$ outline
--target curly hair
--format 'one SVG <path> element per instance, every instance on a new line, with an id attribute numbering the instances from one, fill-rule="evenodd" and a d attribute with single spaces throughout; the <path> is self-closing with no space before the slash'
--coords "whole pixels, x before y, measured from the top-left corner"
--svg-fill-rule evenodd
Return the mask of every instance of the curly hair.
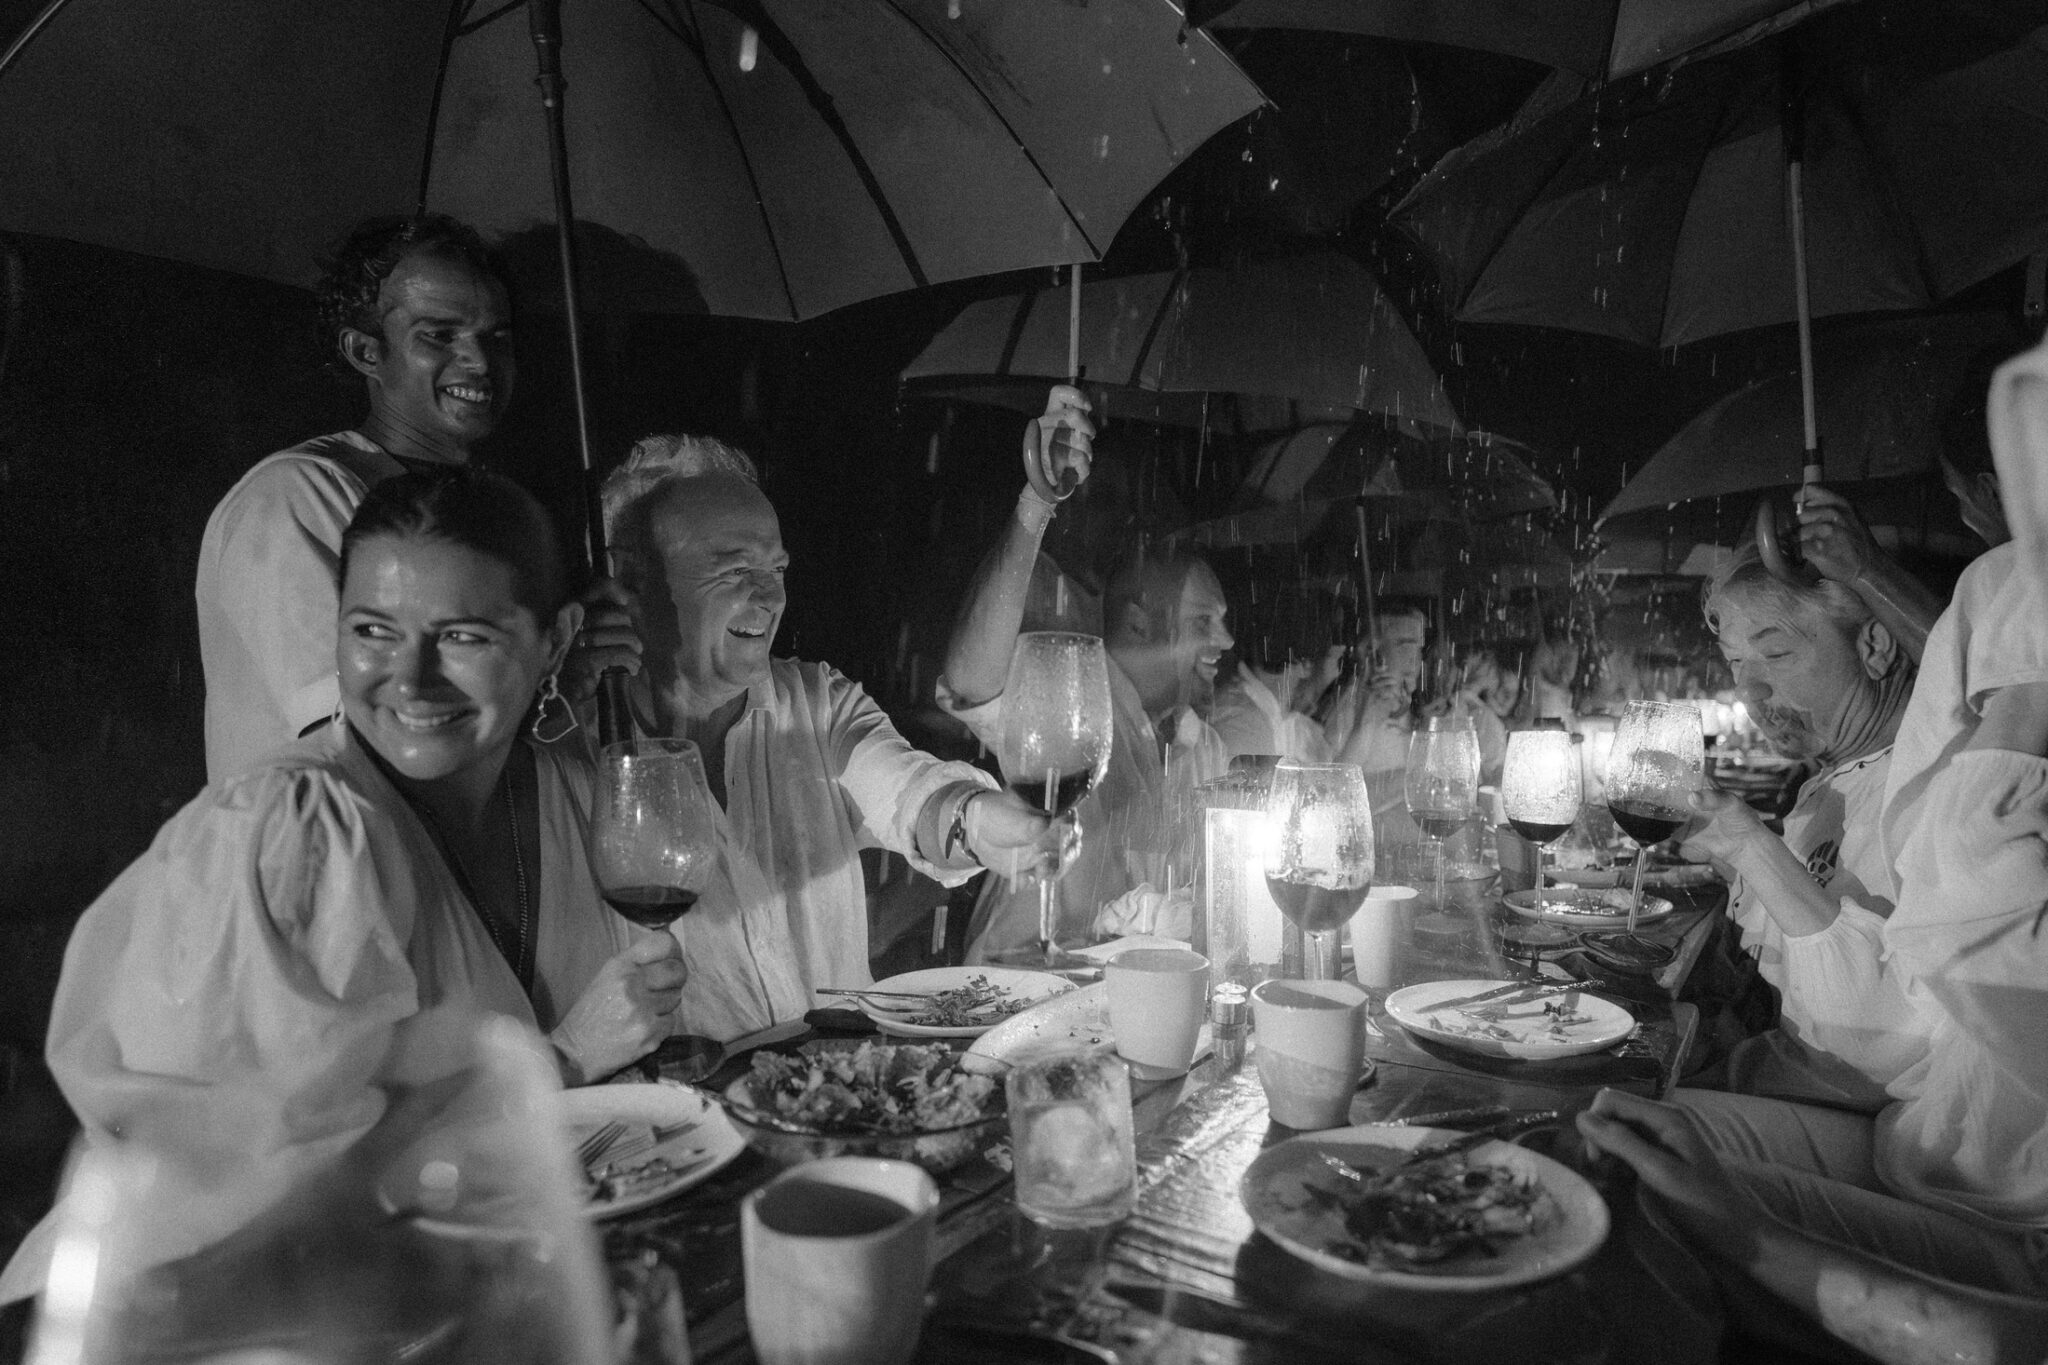
<path id="1" fill-rule="evenodd" d="M 374 216 L 357 224 L 331 256 L 321 262 L 322 275 L 316 290 L 320 344 L 328 367 L 347 380 L 358 377 L 342 358 L 339 345 L 343 332 L 351 328 L 379 336 L 381 324 L 377 306 L 382 285 L 401 260 L 415 252 L 432 252 L 454 257 L 498 281 L 510 301 L 513 295 L 511 278 L 504 261 L 472 227 L 444 214 Z"/>

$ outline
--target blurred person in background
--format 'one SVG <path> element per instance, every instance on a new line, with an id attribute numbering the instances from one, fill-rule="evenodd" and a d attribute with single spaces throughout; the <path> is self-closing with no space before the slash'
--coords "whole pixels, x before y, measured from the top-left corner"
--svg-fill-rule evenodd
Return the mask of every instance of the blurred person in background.
<path id="1" fill-rule="evenodd" d="M 1269 755 L 1304 762 L 1327 762 L 1330 751 L 1326 736 L 1310 712 L 1336 674 L 1343 649 L 1335 639 L 1334 611 L 1308 590 L 1251 583 L 1230 594 L 1235 666 L 1219 684 L 1207 718 L 1233 757 L 1242 754 Z"/>
<path id="2" fill-rule="evenodd" d="M 1421 832 L 1407 812 L 1405 782 L 1409 743 L 1423 676 L 1428 630 L 1427 610 L 1420 604 L 1385 598 L 1379 604 L 1373 633 L 1356 641 L 1357 669 L 1328 695 L 1321 712 L 1333 762 L 1357 763 L 1364 772 L 1372 802 L 1376 850 L 1400 860 L 1422 844 Z"/>

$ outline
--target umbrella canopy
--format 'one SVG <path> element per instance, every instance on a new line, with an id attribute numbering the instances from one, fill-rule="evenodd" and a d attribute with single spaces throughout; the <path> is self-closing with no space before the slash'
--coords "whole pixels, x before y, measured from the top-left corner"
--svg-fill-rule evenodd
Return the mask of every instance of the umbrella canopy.
<path id="1" fill-rule="evenodd" d="M 630 296 L 594 304 L 794 321 L 896 290 L 1017 268 L 1098 258 L 1132 207 L 1206 137 L 1260 105 L 1258 91 L 1204 35 L 1178 42 L 1181 17 L 1167 0 L 1099 0 L 1086 6 L 974 0 L 587 0 L 564 7 L 562 52 L 573 193 L 580 217 L 602 226 Z M 368 213 L 437 208 L 500 236 L 527 232 L 556 218 L 524 4 L 368 0 L 283 5 L 266 0 L 57 0 L 0 61 L 0 229 L 69 238 L 297 284 L 349 224 Z"/>
<path id="2" fill-rule="evenodd" d="M 1823 448 L 1825 482 L 1834 485 L 1930 471 L 1942 446 L 1942 423 L 1981 352 L 2009 353 L 2019 342 L 2009 323 L 1999 316 L 1958 315 L 1865 327 L 1830 338 L 1817 377 L 1820 420 L 1829 437 Z M 1788 371 L 1745 387 L 1706 408 L 1658 450 L 1600 515 L 1604 518 L 1663 508 L 1683 501 L 1798 483 L 1802 437 L 1798 374 Z"/>
<path id="3" fill-rule="evenodd" d="M 1351 425 L 1316 424 L 1272 442 L 1260 453 L 1239 490 L 1235 511 L 1179 529 L 1173 536 L 1214 548 L 1337 540 L 1354 549 L 1358 523 L 1355 510 L 1363 499 L 1369 535 L 1385 539 L 1396 525 L 1435 521 L 1469 526 L 1481 522 L 1495 523 L 1556 507 L 1553 491 L 1526 463 L 1527 446 L 1486 433 L 1440 433 L 1421 438 L 1368 420 Z"/>
<path id="4" fill-rule="evenodd" d="M 1396 309 L 1365 268 L 1344 256 L 1328 252 L 1248 263 L 1236 269 L 1197 268 L 1084 283 L 1081 298 L 1080 357 L 1088 382 L 1139 391 L 1246 395 L 1285 400 L 1318 409 L 1378 413 L 1453 428 L 1458 420 L 1437 376 Z M 1067 376 L 1069 297 L 1064 289 L 1050 288 L 972 303 L 904 371 L 903 378 L 917 393 L 951 393 L 959 385 L 987 385 L 989 380 L 1026 379 L 1038 388 Z"/>
<path id="5" fill-rule="evenodd" d="M 1540 91 L 1529 116 L 1450 155 L 1398 206 L 1393 219 L 1434 258 L 1448 307 L 1459 321 L 1562 327 L 1663 347 L 1794 319 L 1795 295 L 1785 176 L 1787 98 L 1804 123 L 1806 229 L 1814 316 L 1924 308 L 2048 246 L 2048 179 L 2034 170 L 2048 157 L 2048 39 L 2032 30 L 2048 17 L 2040 0 L 2023 0 L 1995 9 L 1930 4 L 1845 6 L 1760 45 L 1605 87 L 1556 109 Z"/>
<path id="6" fill-rule="evenodd" d="M 1335 31 L 1470 48 L 1536 61 L 1594 80 L 1619 78 L 1721 40 L 1746 41 L 1787 26 L 1843 0 L 1655 0 L 1209 0 L 1190 4 L 1191 19 L 1214 29 L 1277 28 Z"/>

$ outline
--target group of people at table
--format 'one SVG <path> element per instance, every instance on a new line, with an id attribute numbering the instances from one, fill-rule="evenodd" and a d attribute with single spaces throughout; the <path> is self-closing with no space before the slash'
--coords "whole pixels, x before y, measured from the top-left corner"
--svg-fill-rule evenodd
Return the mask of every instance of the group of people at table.
<path id="1" fill-rule="evenodd" d="M 1213 687 L 1233 642 L 1223 584 L 1199 557 L 1139 549 L 1099 598 L 1115 717 L 1109 769 L 1085 803 L 1082 848 L 980 768 L 918 751 L 857 684 L 827 664 L 772 657 L 790 559 L 748 456 L 705 437 L 649 437 L 604 484 L 602 504 L 619 577 L 579 592 L 545 512 L 526 492 L 470 463 L 511 399 L 513 302 L 497 257 L 463 224 L 432 217 L 365 222 L 329 262 L 320 297 L 326 347 L 368 397 L 362 423 L 261 460 L 220 503 L 206 528 L 197 583 L 210 783 L 86 912 L 68 950 L 49 1038 L 48 1059 L 91 1144 L 150 1148 L 183 1196 L 148 1235 L 165 1261 L 208 1246 L 332 1159 L 378 1120 L 380 1076 L 413 1018 L 450 1002 L 519 1021 L 546 1043 L 565 1086 L 599 1082 L 681 1031 L 728 1039 L 813 1009 L 815 986 L 870 983 L 861 848 L 884 846 L 949 886 L 986 870 L 970 952 L 983 961 L 1039 935 L 1034 878 L 1065 867 L 1063 939 L 1169 925 L 1188 880 L 1172 827 L 1196 787 L 1247 751 L 1398 771 L 1425 639 L 1419 615 L 1384 613 L 1368 667 L 1314 720 L 1334 653 L 1248 644 L 1234 681 Z M 1782 581 L 1747 553 L 1709 583 L 1705 608 L 1753 717 L 1787 754 L 1819 765 L 1778 836 L 1735 796 L 1702 790 L 1682 850 L 1730 875 L 1732 915 L 1782 998 L 1781 1026 L 1738 1047 L 1719 1091 L 1681 1090 L 1668 1105 L 1606 1091 L 1576 1120 L 1586 1142 L 1635 1168 L 1652 1211 L 1703 1263 L 1731 1307 L 1887 1358 L 2041 1358 L 2048 1342 L 2048 626 L 2048 580 L 2011 544 L 1979 558 L 1944 607 L 1883 557 L 1840 497 L 1813 493 L 1799 535 L 1820 582 Z M 717 810 L 718 872 L 676 937 L 634 929 L 601 902 L 584 851 L 594 760 L 574 710 L 612 665 L 629 669 L 636 730 L 696 742 Z M 1024 435 L 1025 488 L 966 592 L 937 691 L 940 705 L 986 741 L 998 732 L 1013 641 L 1041 615 L 1041 541 L 1066 483 L 1087 479 L 1092 429 L 1081 394 L 1062 387 Z M 1990 445 L 2006 473 L 2048 460 L 2048 347 L 2000 369 L 1988 400 Z M 2003 539 L 1998 480 L 1988 468 L 1950 470 L 1973 526 Z M 48 1270 L 47 1222 L 6 1269 L 6 1298 L 37 1293 Z M 2048 523 L 2048 505 L 2011 499 L 2015 525 Z M 1399 780 L 1374 803 L 1392 821 Z"/>

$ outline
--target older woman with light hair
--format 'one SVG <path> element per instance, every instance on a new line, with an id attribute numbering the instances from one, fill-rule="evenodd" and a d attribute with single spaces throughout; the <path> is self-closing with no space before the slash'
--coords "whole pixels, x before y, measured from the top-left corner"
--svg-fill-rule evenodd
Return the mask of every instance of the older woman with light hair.
<path id="1" fill-rule="evenodd" d="M 641 733 L 689 739 L 698 744 L 716 803 L 720 870 L 691 913 L 685 947 L 692 985 L 678 1014 L 683 1029 L 723 1039 L 803 1014 L 821 1002 L 816 987 L 871 985 L 861 847 L 888 847 L 943 884 L 959 884 L 989 866 L 1014 874 L 1034 866 L 1049 823 L 970 764 L 947 762 L 913 748 L 857 683 L 825 664 L 774 658 L 770 652 L 786 603 L 787 554 L 776 515 L 746 454 L 709 437 L 665 436 L 643 440 L 602 489 L 605 517 L 632 615 L 609 609 L 579 639 L 578 666 L 592 672 L 616 661 L 633 667 L 632 720 Z"/>

